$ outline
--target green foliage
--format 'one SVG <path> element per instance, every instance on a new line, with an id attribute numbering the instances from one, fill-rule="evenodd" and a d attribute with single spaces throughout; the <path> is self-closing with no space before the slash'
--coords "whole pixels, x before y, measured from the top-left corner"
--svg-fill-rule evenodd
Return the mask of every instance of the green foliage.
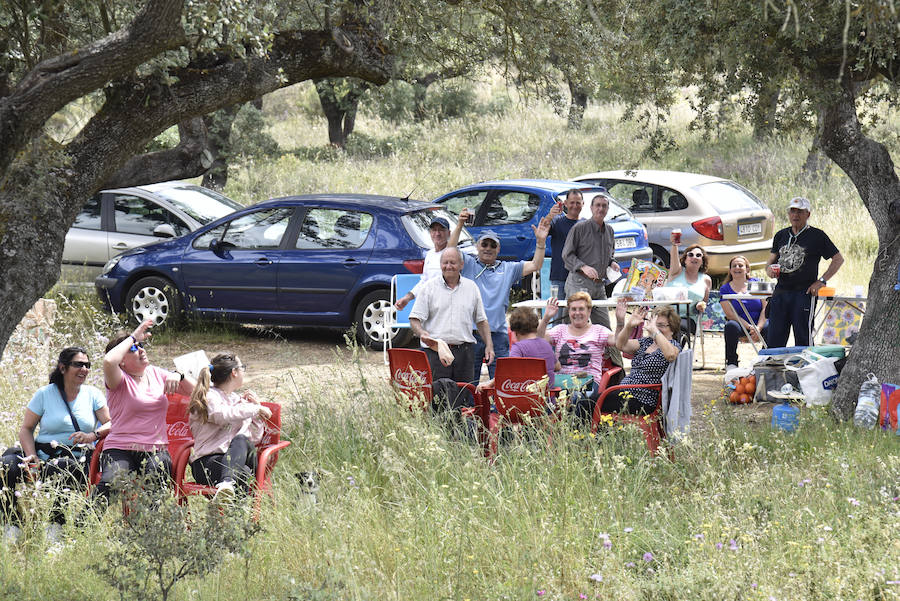
<path id="1" fill-rule="evenodd" d="M 232 155 L 247 157 L 263 158 L 276 155 L 279 151 L 278 144 L 269 133 L 269 125 L 262 112 L 250 103 L 243 105 L 234 120 L 230 138 L 230 149 Z"/>
<path id="2" fill-rule="evenodd" d="M 121 497 L 128 510 L 122 523 L 112 532 L 104 560 L 91 567 L 118 592 L 121 599 L 169 599 L 177 583 L 188 577 L 202 577 L 216 570 L 227 553 L 247 555 L 247 541 L 259 530 L 242 504 L 224 504 L 206 503 L 202 511 L 191 512 L 175 503 L 169 487 L 160 487 L 158 482 L 132 474 L 113 484 L 116 494 Z"/>

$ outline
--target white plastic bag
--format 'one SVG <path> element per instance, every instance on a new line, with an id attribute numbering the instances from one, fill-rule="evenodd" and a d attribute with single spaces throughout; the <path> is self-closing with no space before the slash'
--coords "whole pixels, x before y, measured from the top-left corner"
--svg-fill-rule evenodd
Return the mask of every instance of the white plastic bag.
<path id="1" fill-rule="evenodd" d="M 784 366 L 786 370 L 796 372 L 803 394 L 808 405 L 826 405 L 831 402 L 833 392 L 837 385 L 838 374 L 834 364 L 839 358 L 823 356 L 805 349 L 801 354 L 801 364 L 790 364 L 786 361 Z M 801 365 L 804 361 L 807 365 Z"/>

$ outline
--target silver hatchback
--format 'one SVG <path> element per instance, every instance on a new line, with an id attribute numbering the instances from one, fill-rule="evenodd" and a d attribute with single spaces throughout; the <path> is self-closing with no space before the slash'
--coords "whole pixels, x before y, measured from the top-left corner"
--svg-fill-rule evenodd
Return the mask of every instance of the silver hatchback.
<path id="1" fill-rule="evenodd" d="M 183 235 L 243 207 L 235 201 L 213 190 L 183 181 L 172 181 L 142 186 L 104 190 L 88 200 L 66 235 L 60 282 L 64 284 L 92 284 L 109 259 L 131 248 Z"/>
<path id="2" fill-rule="evenodd" d="M 678 228 L 682 231 L 682 247 L 696 243 L 704 248 L 708 256 L 708 274 L 715 276 L 727 275 L 729 261 L 735 255 L 744 255 L 755 270 L 764 266 L 770 252 L 774 233 L 774 216 L 765 204 L 748 190 L 735 182 L 718 177 L 683 172 L 644 170 L 623 170 L 591 173 L 575 177 L 573 181 L 606 187 L 610 194 L 628 208 L 646 228 L 655 261 L 668 266 L 671 230 Z"/>

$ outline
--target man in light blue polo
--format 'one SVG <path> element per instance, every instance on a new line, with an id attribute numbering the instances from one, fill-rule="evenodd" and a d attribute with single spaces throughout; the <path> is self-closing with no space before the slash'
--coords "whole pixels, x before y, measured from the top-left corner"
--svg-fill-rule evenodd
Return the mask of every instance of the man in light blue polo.
<path id="1" fill-rule="evenodd" d="M 533 258 L 529 261 L 498 261 L 500 242 L 498 235 L 490 230 L 483 230 L 476 241 L 477 257 L 464 253 L 465 263 L 461 275 L 474 281 L 480 290 L 491 333 L 495 358 L 508 356 L 509 342 L 506 315 L 511 287 L 522 278 L 540 270 L 544 260 L 546 241 L 549 231 L 550 219 L 544 216 L 537 227 L 532 226 L 536 240 L 536 248 Z M 485 343 L 476 331 L 474 366 L 472 381 L 476 383 L 480 380 L 482 363 L 485 355 Z M 464 209 L 460 214 L 455 228 L 450 237 L 448 247 L 457 245 L 461 231 L 470 213 L 468 209 Z M 496 362 L 492 360 L 488 365 L 490 377 L 494 377 Z"/>

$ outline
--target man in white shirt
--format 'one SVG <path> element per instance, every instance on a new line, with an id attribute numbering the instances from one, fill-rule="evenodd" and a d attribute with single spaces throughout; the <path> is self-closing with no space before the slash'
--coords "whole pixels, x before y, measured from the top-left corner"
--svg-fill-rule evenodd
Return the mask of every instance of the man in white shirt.
<path id="1" fill-rule="evenodd" d="M 440 257 L 442 252 L 447 246 L 450 232 L 448 219 L 437 216 L 430 221 L 429 232 L 434 248 L 427 251 L 425 255 L 422 275 L 420 280 L 411 291 L 396 301 L 395 306 L 398 311 L 402 311 L 408 303 L 414 299 L 420 292 L 425 282 L 441 275 Z"/>
<path id="2" fill-rule="evenodd" d="M 490 334 L 490 330 L 479 290 L 473 281 L 459 276 L 463 266 L 462 252 L 456 247 L 446 248 L 441 257 L 441 277 L 431 279 L 423 284 L 410 313 L 411 330 L 421 339 L 431 367 L 433 380 L 448 378 L 460 382 L 468 382 L 471 378 L 474 362 L 474 342 L 473 329 L 477 328 L 486 342 L 485 356 L 493 359 L 494 352 Z M 449 349 L 450 357 L 444 348 L 443 358 L 439 352 L 439 342 L 445 343 Z"/>

